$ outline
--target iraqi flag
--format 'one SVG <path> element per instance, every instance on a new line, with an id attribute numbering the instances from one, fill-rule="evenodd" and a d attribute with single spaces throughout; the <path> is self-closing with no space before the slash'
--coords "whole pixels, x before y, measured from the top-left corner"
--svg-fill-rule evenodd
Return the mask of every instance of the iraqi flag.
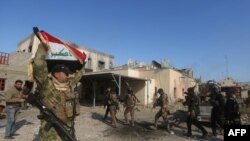
<path id="1" fill-rule="evenodd" d="M 64 64 L 68 66 L 72 72 L 74 72 L 82 67 L 82 65 L 86 63 L 86 59 L 87 57 L 85 53 L 80 49 L 75 47 L 75 46 L 60 39 L 55 37 L 44 31 L 38 31 L 40 30 L 36 27 L 33 28 L 35 34 L 38 38 L 43 44 L 46 48 L 47 50 L 47 54 L 46 59 L 49 72 L 55 64 Z"/>

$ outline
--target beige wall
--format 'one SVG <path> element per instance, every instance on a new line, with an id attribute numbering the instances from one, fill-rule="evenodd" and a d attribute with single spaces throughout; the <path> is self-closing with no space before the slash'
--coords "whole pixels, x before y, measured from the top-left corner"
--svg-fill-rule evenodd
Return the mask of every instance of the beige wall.
<path id="1" fill-rule="evenodd" d="M 81 49 L 81 50 L 85 52 L 89 59 L 90 57 L 91 59 L 91 63 L 89 62 L 87 62 L 86 67 L 88 68 L 92 68 L 94 72 L 97 71 L 101 70 L 98 67 L 98 61 L 106 62 L 105 63 L 104 69 L 110 69 L 110 64 L 114 64 L 114 59 L 109 57 L 109 56 L 101 54 L 95 53 L 96 52 L 91 52 L 87 50 Z"/>
<path id="2" fill-rule="evenodd" d="M 192 78 L 188 77 L 177 71 L 172 69 L 166 69 L 161 69 L 141 70 L 131 70 L 133 69 L 125 70 L 118 70 L 112 72 L 133 77 L 136 77 L 146 79 L 151 81 L 145 82 L 144 94 L 144 102 L 143 100 L 144 105 L 151 104 L 152 104 L 154 96 L 155 91 L 155 87 L 159 88 L 163 88 L 163 89 L 168 95 L 171 103 L 175 102 L 176 99 L 184 99 L 184 91 L 186 91 L 188 87 L 191 87 L 195 85 L 194 81 Z"/>
<path id="3" fill-rule="evenodd" d="M 21 52 L 14 52 L 10 54 L 9 60 L 9 64 L 7 65 L 0 65 L 0 77 L 2 78 L 6 78 L 6 83 L 5 88 L 4 92 L 5 91 L 14 85 L 14 82 L 19 79 L 23 81 L 26 80 L 28 80 L 28 73 L 27 75 L 28 66 L 29 58 L 31 57 L 31 53 Z"/>
<path id="4" fill-rule="evenodd" d="M 154 99 L 155 89 L 155 79 L 152 79 L 148 81 L 145 81 L 145 89 L 144 98 L 145 100 L 144 105 L 153 106 L 152 104 Z"/>
<path id="5" fill-rule="evenodd" d="M 183 99 L 184 98 L 183 96 L 183 92 L 185 88 L 186 84 L 185 86 L 185 81 L 182 80 L 183 77 L 181 73 L 171 70 L 169 70 L 170 75 L 169 76 L 169 91 L 170 99 L 173 103 L 177 98 L 179 98 Z"/>
<path id="6" fill-rule="evenodd" d="M 221 86 L 236 86 L 237 84 L 237 82 L 231 78 L 229 77 L 226 78 L 222 81 L 220 83 Z"/>
<path id="7" fill-rule="evenodd" d="M 129 84 L 132 88 L 137 97 L 140 101 L 140 104 L 145 105 L 146 105 L 145 91 L 146 91 L 145 87 L 145 83 L 144 81 L 136 80 L 134 81 L 130 81 Z"/>
<path id="8" fill-rule="evenodd" d="M 195 86 L 195 82 L 194 79 L 182 74 L 182 73 L 179 72 L 171 69 L 169 69 L 169 74 L 170 72 L 169 79 L 169 86 L 170 84 L 169 89 L 170 87 L 169 92 L 169 93 L 171 97 L 170 97 L 173 103 L 176 99 L 184 99 L 185 96 L 184 93 L 187 89 L 187 88 Z"/>
<path id="9" fill-rule="evenodd" d="M 140 72 L 136 70 L 128 69 L 128 76 L 135 77 L 139 77 Z"/>
<path id="10" fill-rule="evenodd" d="M 16 50 L 18 52 L 28 52 L 28 51 L 29 46 L 33 46 L 32 47 L 31 53 L 34 54 L 35 54 L 36 51 L 39 43 L 40 43 L 39 39 L 35 36 L 33 35 L 35 34 L 32 34 L 18 44 Z"/>

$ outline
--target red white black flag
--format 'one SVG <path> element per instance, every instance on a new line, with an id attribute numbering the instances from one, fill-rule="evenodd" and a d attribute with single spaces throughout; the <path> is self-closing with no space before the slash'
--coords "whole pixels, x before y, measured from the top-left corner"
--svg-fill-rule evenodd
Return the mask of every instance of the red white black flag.
<path id="1" fill-rule="evenodd" d="M 74 61 L 78 60 L 81 64 L 84 64 L 86 61 L 86 54 L 80 49 L 73 46 L 73 45 L 66 42 L 62 40 L 51 35 L 44 31 L 39 31 L 35 26 L 34 31 L 34 32 L 39 39 L 47 48 L 47 54 L 46 59 L 49 60 L 61 60 Z"/>

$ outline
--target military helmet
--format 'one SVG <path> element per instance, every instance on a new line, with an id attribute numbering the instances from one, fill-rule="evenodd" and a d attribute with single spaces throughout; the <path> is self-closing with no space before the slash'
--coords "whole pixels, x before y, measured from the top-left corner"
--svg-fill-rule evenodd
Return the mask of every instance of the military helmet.
<path id="1" fill-rule="evenodd" d="M 127 91 L 128 94 L 132 94 L 133 92 L 134 91 L 130 88 L 128 88 Z"/>
<path id="2" fill-rule="evenodd" d="M 164 92 L 162 88 L 159 88 L 158 91 L 158 93 L 162 94 Z"/>
<path id="3" fill-rule="evenodd" d="M 219 84 L 215 81 L 214 80 L 211 80 L 207 81 L 207 84 L 210 90 L 211 91 L 215 93 L 219 93 L 220 92 L 220 88 Z"/>
<path id="4" fill-rule="evenodd" d="M 70 69 L 65 65 L 63 64 L 58 64 L 54 66 L 51 71 L 52 73 L 59 72 L 63 72 L 67 74 L 71 73 Z"/>
<path id="5" fill-rule="evenodd" d="M 216 85 L 215 84 L 212 88 L 215 93 L 219 93 L 220 91 L 220 87 Z"/>

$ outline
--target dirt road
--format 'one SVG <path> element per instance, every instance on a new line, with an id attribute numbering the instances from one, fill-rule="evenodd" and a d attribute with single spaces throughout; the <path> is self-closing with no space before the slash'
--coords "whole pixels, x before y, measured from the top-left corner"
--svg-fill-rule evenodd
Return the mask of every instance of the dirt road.
<path id="1" fill-rule="evenodd" d="M 96 108 L 81 106 L 81 114 L 76 119 L 75 126 L 77 139 L 81 141 L 165 141 L 169 140 L 170 141 L 201 140 L 201 134 L 195 127 L 193 133 L 194 137 L 190 138 L 186 138 L 184 135 L 186 131 L 186 124 L 184 123 L 180 124 L 180 127 L 173 127 L 174 134 L 170 134 L 165 131 L 164 126 L 159 126 L 159 130 L 155 130 L 153 124 L 155 112 L 158 110 L 152 111 L 149 109 L 144 109 L 140 108 L 140 111 L 136 111 L 136 122 L 135 127 L 128 126 L 123 124 L 123 107 L 117 116 L 119 120 L 117 128 L 111 127 L 110 122 L 110 117 L 105 121 L 102 120 L 105 110 L 101 107 L 94 107 Z M 16 129 L 17 129 L 16 133 L 20 134 L 19 136 L 15 136 L 15 141 L 38 141 L 38 133 L 40 122 L 37 118 L 39 111 L 35 108 L 32 107 L 27 110 L 21 110 L 21 112 L 18 116 L 17 125 Z M 5 129 L 6 119 L 0 119 L 0 140 L 4 140 L 4 135 Z M 208 140 L 223 140 L 223 136 L 219 136 L 215 137 L 209 135 Z M 209 128 L 206 129 L 210 132 L 212 131 Z M 158 123 L 162 125 L 162 121 Z"/>

